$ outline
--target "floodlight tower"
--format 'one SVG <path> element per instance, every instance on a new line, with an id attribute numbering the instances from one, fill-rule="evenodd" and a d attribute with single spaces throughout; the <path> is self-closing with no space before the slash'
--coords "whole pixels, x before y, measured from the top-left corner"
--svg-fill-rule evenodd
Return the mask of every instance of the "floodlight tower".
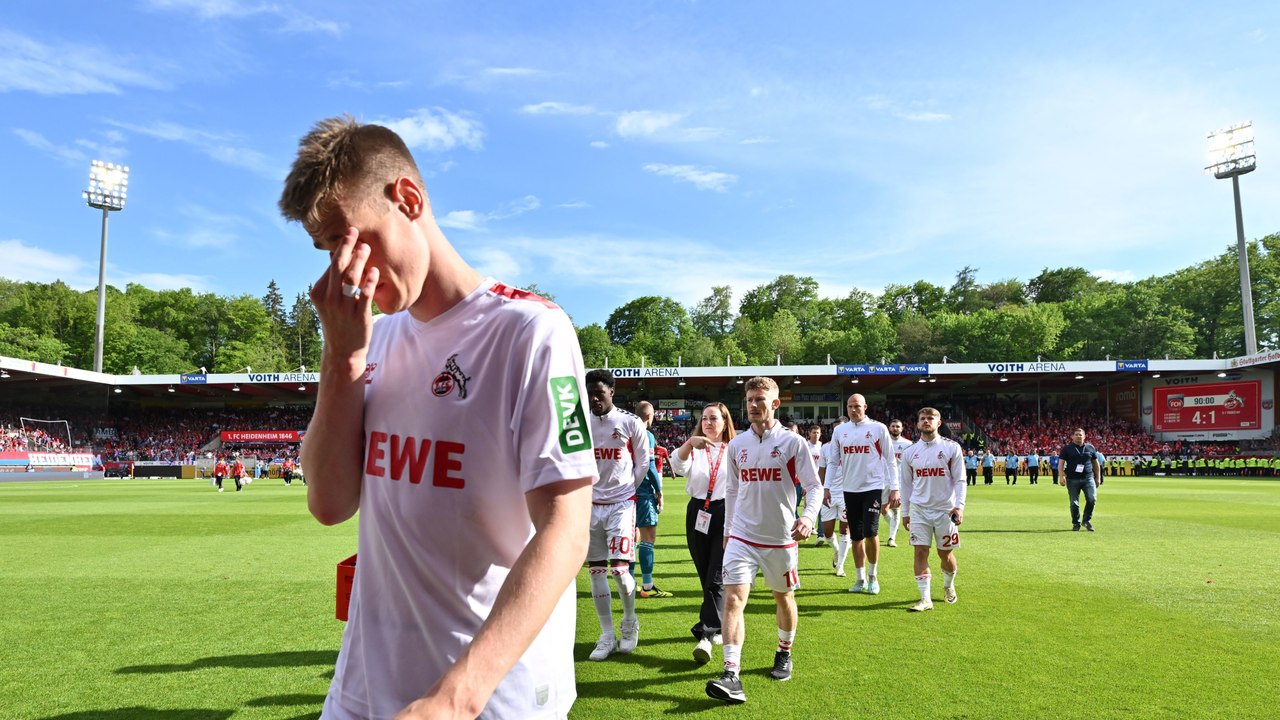
<path id="1" fill-rule="evenodd" d="M 91 164 L 88 189 L 81 194 L 88 206 L 102 210 L 100 257 L 94 362 L 94 372 L 102 372 L 105 316 L 105 261 L 107 249 L 108 212 L 121 210 L 125 207 L 129 167 L 95 160 Z"/>
<path id="2" fill-rule="evenodd" d="M 1216 179 L 1231 178 L 1233 185 L 1239 267 L 1245 338 L 1246 354 L 1251 355 L 1257 353 L 1257 343 L 1248 259 L 1243 226 L 1239 182 L 1239 176 L 1253 171 L 1256 167 L 1256 158 L 1254 152 L 1254 133 L 1251 121 L 1246 121 L 1208 133 L 1209 163 L 1205 168 L 1206 173 L 1212 173 Z"/>

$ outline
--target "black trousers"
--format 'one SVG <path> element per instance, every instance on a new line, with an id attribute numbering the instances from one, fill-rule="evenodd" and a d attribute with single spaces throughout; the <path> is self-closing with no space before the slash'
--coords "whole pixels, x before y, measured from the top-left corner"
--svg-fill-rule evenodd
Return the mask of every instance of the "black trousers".
<path id="1" fill-rule="evenodd" d="M 690 629 L 695 638 L 709 637 L 721 630 L 724 603 L 722 578 L 724 521 L 725 517 L 725 504 L 723 500 L 713 501 L 707 510 L 712 515 L 707 534 L 698 532 L 695 527 L 698 512 L 703 509 L 704 499 L 691 498 L 686 508 L 686 537 L 690 555 L 696 567 L 703 593 L 698 622 Z"/>
<path id="2" fill-rule="evenodd" d="M 1029 480 L 1030 484 L 1037 484 L 1038 479 L 1039 467 L 1038 465 L 1031 465 L 1028 469 Z"/>

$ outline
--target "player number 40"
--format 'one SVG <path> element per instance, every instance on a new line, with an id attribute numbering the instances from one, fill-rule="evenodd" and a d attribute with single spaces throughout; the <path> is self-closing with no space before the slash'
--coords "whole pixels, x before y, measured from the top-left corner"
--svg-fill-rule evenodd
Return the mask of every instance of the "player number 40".
<path id="1" fill-rule="evenodd" d="M 609 538 L 608 547 L 611 554 L 620 555 L 628 555 L 631 551 L 631 538 L 616 536 Z"/>

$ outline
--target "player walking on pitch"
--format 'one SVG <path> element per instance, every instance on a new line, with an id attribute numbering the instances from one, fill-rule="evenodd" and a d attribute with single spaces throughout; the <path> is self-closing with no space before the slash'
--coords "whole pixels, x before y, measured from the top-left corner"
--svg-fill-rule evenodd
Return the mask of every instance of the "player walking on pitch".
<path id="1" fill-rule="evenodd" d="M 902 512 L 901 507 L 892 505 L 889 501 L 891 492 L 887 488 L 882 491 L 882 506 L 888 510 L 884 513 L 889 525 L 889 533 L 887 543 L 888 547 L 897 547 L 896 540 L 896 535 L 899 529 Z M 912 440 L 902 437 L 904 426 L 902 420 L 894 419 L 887 425 L 894 450 L 895 464 L 900 463 L 903 451 L 912 444 Z"/>
<path id="2" fill-rule="evenodd" d="M 586 374 L 586 388 L 591 417 L 591 431 L 600 480 L 593 488 L 587 559 L 593 600 L 602 632 L 588 659 L 602 661 L 615 651 L 631 653 L 638 644 L 639 622 L 635 612 L 636 584 L 628 566 L 634 553 L 633 543 L 636 532 L 636 493 L 649 468 L 648 431 L 640 418 L 615 406 L 613 402 L 615 380 L 610 370 L 596 369 Z M 620 644 L 613 627 L 612 602 L 608 579 L 614 577 L 623 610 Z"/>
<path id="3" fill-rule="evenodd" d="M 279 204 L 284 216 L 301 224 L 330 262 L 309 293 L 324 330 L 323 359 L 315 410 L 303 446 L 309 512 L 324 525 L 342 523 L 359 513 L 358 560 L 345 634 L 321 717 L 325 720 L 422 720 L 445 717 L 549 719 L 566 717 L 576 696 L 573 663 L 575 578 L 585 557 L 592 481 L 596 472 L 582 399 L 582 359 L 571 321 L 557 306 L 481 275 L 463 261 L 435 222 L 420 171 L 403 140 L 390 129 L 341 117 L 321 121 L 302 141 Z M 372 302 L 384 313 L 374 323 Z"/>
<path id="4" fill-rule="evenodd" d="M 726 459 L 728 484 L 726 488 L 724 576 L 725 602 L 723 625 L 724 670 L 720 677 L 707 683 L 707 696 L 735 704 L 747 701 L 739 673 L 745 630 L 743 614 L 753 579 L 760 570 L 774 595 L 779 643 L 770 677 L 781 682 L 791 678 L 793 666 L 791 655 L 798 619 L 794 591 L 799 587 L 797 543 L 811 535 L 820 504 L 818 475 L 805 439 L 781 426 L 773 417 L 780 404 L 778 386 L 772 378 L 754 377 L 745 383 L 747 414 L 752 428 L 730 440 Z M 806 494 L 804 513 L 796 517 L 794 488 L 797 482 Z"/>
<path id="5" fill-rule="evenodd" d="M 909 609 L 918 612 L 932 610 L 929 552 L 931 546 L 936 545 L 944 580 L 944 601 L 954 604 L 957 600 L 954 584 L 958 564 L 953 552 L 961 545 L 957 527 L 962 523 L 966 492 L 965 469 L 962 450 L 958 444 L 937 434 L 942 421 L 938 410 L 926 406 L 917 415 L 921 439 L 904 451 L 901 466 L 905 495 L 903 517 L 913 547 L 915 576 L 922 598 Z"/>
<path id="6" fill-rule="evenodd" d="M 832 538 L 833 557 L 832 566 L 837 577 L 846 577 L 845 565 L 850 545 L 849 527 L 847 518 L 839 464 L 838 446 L 833 442 L 829 442 L 823 446 L 818 465 L 819 478 L 823 485 L 823 506 L 820 511 L 821 532 Z M 840 418 L 840 425 L 848 421 L 844 418 Z"/>
<path id="7" fill-rule="evenodd" d="M 849 593 L 864 592 L 874 595 L 880 591 L 877 573 L 879 550 L 878 529 L 887 491 L 887 508 L 900 506 L 898 466 L 894 453 L 892 437 L 884 424 L 866 417 L 867 402 L 861 394 L 852 394 L 847 402 L 849 422 L 835 429 L 832 441 L 837 447 L 846 515 L 849 522 L 857 578 Z"/>

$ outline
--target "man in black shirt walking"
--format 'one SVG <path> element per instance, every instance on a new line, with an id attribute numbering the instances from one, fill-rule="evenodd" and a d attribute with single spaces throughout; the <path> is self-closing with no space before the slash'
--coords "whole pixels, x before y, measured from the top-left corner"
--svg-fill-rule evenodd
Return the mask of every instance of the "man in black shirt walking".
<path id="1" fill-rule="evenodd" d="M 1096 485 L 1102 484 L 1101 470 L 1098 452 L 1094 446 L 1085 442 L 1085 430 L 1077 427 L 1072 434 L 1072 442 L 1063 447 L 1059 456 L 1058 470 L 1059 484 L 1067 487 L 1069 492 L 1073 531 L 1079 531 L 1082 524 L 1089 533 L 1094 531 L 1091 520 L 1096 503 Z M 1080 515 L 1079 498 L 1080 490 L 1084 491 L 1086 503 L 1082 519 Z"/>

